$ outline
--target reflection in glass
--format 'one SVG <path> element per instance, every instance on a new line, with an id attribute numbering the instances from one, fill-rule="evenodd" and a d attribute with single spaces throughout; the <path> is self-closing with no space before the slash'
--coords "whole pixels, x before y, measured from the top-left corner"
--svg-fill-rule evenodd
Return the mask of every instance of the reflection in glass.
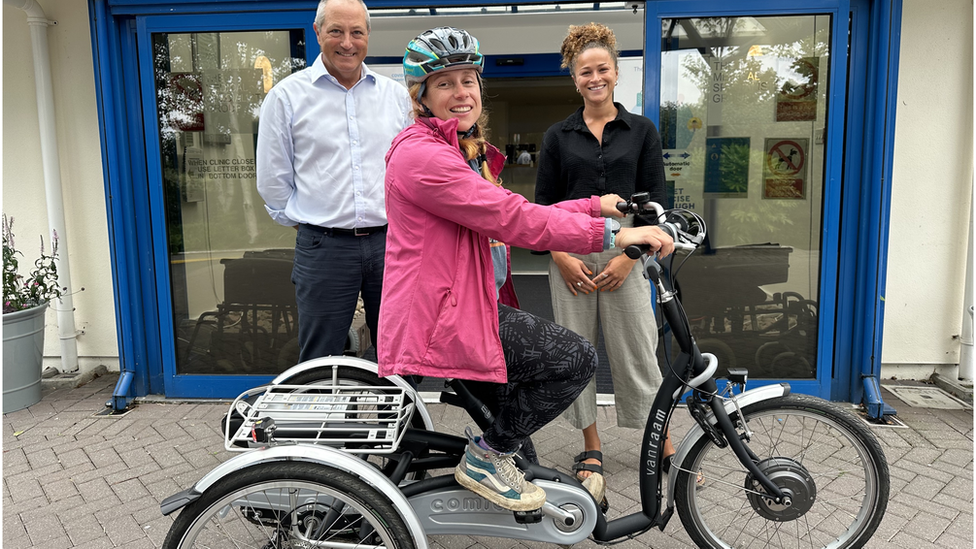
<path id="1" fill-rule="evenodd" d="M 271 86 L 305 66 L 304 32 L 300 30 L 152 34 L 163 189 L 164 194 L 177 369 L 180 374 L 242 374 L 275 373 L 297 361 L 297 323 L 294 289 L 290 281 L 295 231 L 275 224 L 266 213 L 255 185 L 255 149 L 260 105 Z"/>
<path id="2" fill-rule="evenodd" d="M 830 16 L 773 16 L 663 19 L 662 38 L 660 124 L 671 205 L 694 210 L 707 220 L 710 235 L 705 247 L 682 266 L 678 277 L 684 303 L 701 349 L 718 356 L 723 367 L 747 367 L 754 378 L 816 378 L 820 251 L 824 163 L 823 131 L 826 118 L 826 96 L 830 48 Z"/>

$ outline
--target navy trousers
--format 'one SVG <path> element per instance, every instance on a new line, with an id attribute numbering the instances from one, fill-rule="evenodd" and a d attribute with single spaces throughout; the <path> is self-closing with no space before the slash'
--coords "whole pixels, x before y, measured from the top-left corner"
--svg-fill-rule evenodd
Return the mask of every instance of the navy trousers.
<path id="1" fill-rule="evenodd" d="M 376 338 L 384 266 L 386 233 L 382 230 L 366 236 L 356 236 L 349 234 L 335 234 L 328 230 L 300 225 L 297 233 L 292 281 L 295 285 L 299 319 L 300 360 L 304 361 L 323 356 L 343 354 L 360 292 L 365 306 L 366 322 L 372 336 Z"/>

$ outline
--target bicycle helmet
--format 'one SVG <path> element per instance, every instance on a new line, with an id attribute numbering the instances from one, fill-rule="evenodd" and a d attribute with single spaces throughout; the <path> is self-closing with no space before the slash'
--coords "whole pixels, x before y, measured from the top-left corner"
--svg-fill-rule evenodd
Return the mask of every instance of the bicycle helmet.
<path id="1" fill-rule="evenodd" d="M 483 57 L 479 50 L 479 41 L 465 30 L 449 27 L 438 27 L 426 31 L 409 42 L 403 60 L 404 77 L 408 86 L 418 83 L 423 83 L 433 72 L 472 68 L 480 74 L 483 69 Z"/>

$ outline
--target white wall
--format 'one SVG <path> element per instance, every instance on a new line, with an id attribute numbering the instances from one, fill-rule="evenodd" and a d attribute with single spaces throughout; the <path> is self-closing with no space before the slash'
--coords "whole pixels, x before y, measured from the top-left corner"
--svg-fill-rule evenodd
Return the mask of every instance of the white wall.
<path id="1" fill-rule="evenodd" d="M 883 357 L 886 374 L 908 377 L 910 373 L 955 365 L 958 361 L 973 160 L 973 8 L 971 0 L 905 0 L 900 62 Z M 48 16 L 59 23 L 48 30 L 51 57 L 67 229 L 73 284 L 87 289 L 75 296 L 76 324 L 86 333 L 79 338 L 79 354 L 87 364 L 106 362 L 116 369 L 118 353 L 105 201 L 94 90 L 89 20 L 86 2 L 38 0 Z M 29 31 L 23 11 L 3 6 L 3 211 L 15 217 L 18 242 L 30 259 L 37 235 L 48 233 L 39 148 L 38 127 Z M 540 32 L 537 20 L 528 26 L 509 27 L 514 34 L 497 41 L 482 38 L 485 51 L 514 52 L 514 44 L 524 44 L 524 53 L 556 48 L 569 22 L 559 19 L 553 32 Z M 45 355 L 59 355 L 55 315 L 49 312 Z M 389 55 L 378 33 L 371 42 L 371 55 Z M 629 37 L 621 36 L 621 48 L 634 48 Z M 391 28 L 387 36 L 417 32 Z M 621 20 L 607 20 L 610 25 L 625 26 Z M 384 27 L 374 18 L 374 28 Z"/>
<path id="2" fill-rule="evenodd" d="M 467 30 L 479 40 L 481 52 L 493 55 L 557 53 L 570 25 L 581 25 L 592 21 L 608 25 L 614 30 L 620 50 L 639 50 L 643 48 L 644 29 L 640 23 L 645 19 L 642 8 L 635 14 L 630 10 L 573 12 L 568 9 L 557 13 L 522 13 L 514 17 L 508 14 L 500 15 L 479 15 L 399 16 L 393 17 L 371 16 L 370 56 L 402 56 L 405 45 L 417 35 L 427 29 L 443 25 L 453 26 Z"/>
<path id="3" fill-rule="evenodd" d="M 95 95 L 89 20 L 86 2 L 38 0 L 47 17 L 57 21 L 57 25 L 48 27 L 48 33 L 65 214 L 66 234 L 59 236 L 67 246 L 74 290 L 86 289 L 74 296 L 76 328 L 85 332 L 77 339 L 82 370 L 103 364 L 118 370 L 118 351 L 105 199 Z M 36 258 L 39 234 L 50 238 L 41 165 L 38 117 L 29 27 L 24 11 L 4 5 L 3 11 L 3 212 L 15 218 L 14 230 L 18 246 L 24 254 L 21 267 L 31 266 Z M 45 342 L 45 357 L 60 357 L 56 314 L 49 309 Z M 48 359 L 45 365 L 60 367 L 59 359 Z"/>
<path id="4" fill-rule="evenodd" d="M 920 378 L 959 363 L 959 339 L 963 309 L 965 272 L 973 182 L 973 8 L 972 0 L 904 0 L 903 10 L 889 240 L 882 361 L 885 376 Z"/>

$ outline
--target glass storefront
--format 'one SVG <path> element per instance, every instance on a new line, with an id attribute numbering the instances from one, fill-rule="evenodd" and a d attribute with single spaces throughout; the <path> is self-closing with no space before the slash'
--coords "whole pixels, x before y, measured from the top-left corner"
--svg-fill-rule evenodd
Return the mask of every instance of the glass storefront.
<path id="1" fill-rule="evenodd" d="M 770 16 L 662 19 L 660 128 L 672 207 L 686 207 L 704 216 L 710 228 L 708 246 L 679 270 L 682 296 L 703 350 L 718 355 L 723 365 L 749 367 L 754 377 L 803 379 L 816 377 L 821 218 L 830 16 Z M 306 66 L 305 33 L 302 29 L 246 32 L 156 33 L 152 34 L 177 374 L 275 374 L 297 361 L 297 315 L 290 277 L 294 230 L 277 225 L 267 216 L 255 187 L 255 152 L 259 107 L 267 91 L 284 77 Z M 508 188 L 534 198 L 534 156 L 544 131 L 580 106 L 568 77 L 536 78 L 534 87 L 519 77 L 489 81 L 493 141 L 511 157 L 504 176 Z M 619 101 L 639 113 L 644 57 L 623 58 Z M 545 272 L 549 258 L 516 249 L 512 265 L 516 273 Z"/>
<path id="2" fill-rule="evenodd" d="M 707 245 L 680 269 L 681 296 L 702 351 L 716 354 L 724 367 L 749 367 L 751 377 L 797 379 L 816 378 L 823 197 L 831 21 L 828 15 L 662 19 L 662 36 L 660 124 L 668 182 L 673 200 L 667 207 L 688 208 L 705 217 L 709 230 Z"/>
<path id="3" fill-rule="evenodd" d="M 574 112 L 583 103 L 569 76 L 537 78 L 514 78 L 486 79 L 489 101 L 486 106 L 490 109 L 489 128 L 490 141 L 507 155 L 507 162 L 501 176 L 504 187 L 534 202 L 538 157 L 545 132 L 550 126 L 561 121 Z M 513 247 L 511 261 L 512 273 L 517 276 L 522 275 L 547 276 L 549 265 L 549 255 L 534 254 L 526 249 Z M 544 311 L 532 311 L 539 315 Z"/>
<path id="4" fill-rule="evenodd" d="M 304 30 L 270 30 L 249 32 L 154 33 L 152 37 L 154 71 L 167 235 L 167 244 L 175 342 L 177 374 L 272 374 L 297 361 L 297 317 L 293 285 L 290 280 L 295 230 L 275 224 L 266 213 L 255 184 L 255 154 L 259 109 L 264 97 L 275 83 L 306 66 Z"/>
<path id="5" fill-rule="evenodd" d="M 838 322 L 839 285 L 849 283 L 852 259 L 840 247 L 856 235 L 841 234 L 841 208 L 851 203 L 842 185 L 858 168 L 843 168 L 848 145 L 864 132 L 845 133 L 865 123 L 849 111 L 844 99 L 865 94 L 863 82 L 850 90 L 845 69 L 857 51 L 864 52 L 868 30 L 854 23 L 854 3 L 795 3 L 778 12 L 761 0 L 728 6 L 712 1 L 496 6 L 461 5 L 437 10 L 383 2 L 371 5 L 373 29 L 367 61 L 373 69 L 398 70 L 403 45 L 421 29 L 448 23 L 472 30 L 488 56 L 486 68 L 491 141 L 513 158 L 502 175 L 507 187 L 532 199 L 538 150 L 546 128 L 562 120 L 582 104 L 566 72 L 559 72 L 558 48 L 569 25 L 605 21 L 619 37 L 621 78 L 614 97 L 629 111 L 656 118 L 662 138 L 670 202 L 666 207 L 686 207 L 705 217 L 709 227 L 709 240 L 688 262 L 674 261 L 684 304 L 702 350 L 716 354 L 724 367 L 748 367 L 752 379 L 791 380 L 798 391 L 826 395 L 849 373 L 831 371 Z M 272 3 L 256 2 L 238 13 L 232 8 L 197 11 L 186 6 L 166 15 L 147 7 L 113 17 L 121 34 L 125 81 L 140 84 L 120 91 L 128 118 L 111 122 L 124 128 L 137 163 L 142 152 L 148 171 L 144 188 L 136 168 L 120 167 L 109 157 L 112 170 L 133 169 L 132 205 L 119 205 L 114 213 L 126 221 L 142 254 L 126 247 L 119 269 L 133 274 L 120 296 L 140 296 L 138 303 L 120 297 L 121 322 L 131 332 L 153 323 L 144 343 L 125 361 L 150 364 L 137 393 L 162 392 L 170 396 L 225 396 L 253 386 L 297 362 L 297 312 L 291 278 L 295 230 L 273 223 L 255 189 L 255 149 L 260 105 L 269 89 L 303 67 L 319 53 L 311 30 L 312 9 L 278 9 Z M 548 257 L 513 251 L 513 271 L 522 278 L 544 281 Z M 545 298 L 546 284 L 524 285 L 522 293 Z"/>

